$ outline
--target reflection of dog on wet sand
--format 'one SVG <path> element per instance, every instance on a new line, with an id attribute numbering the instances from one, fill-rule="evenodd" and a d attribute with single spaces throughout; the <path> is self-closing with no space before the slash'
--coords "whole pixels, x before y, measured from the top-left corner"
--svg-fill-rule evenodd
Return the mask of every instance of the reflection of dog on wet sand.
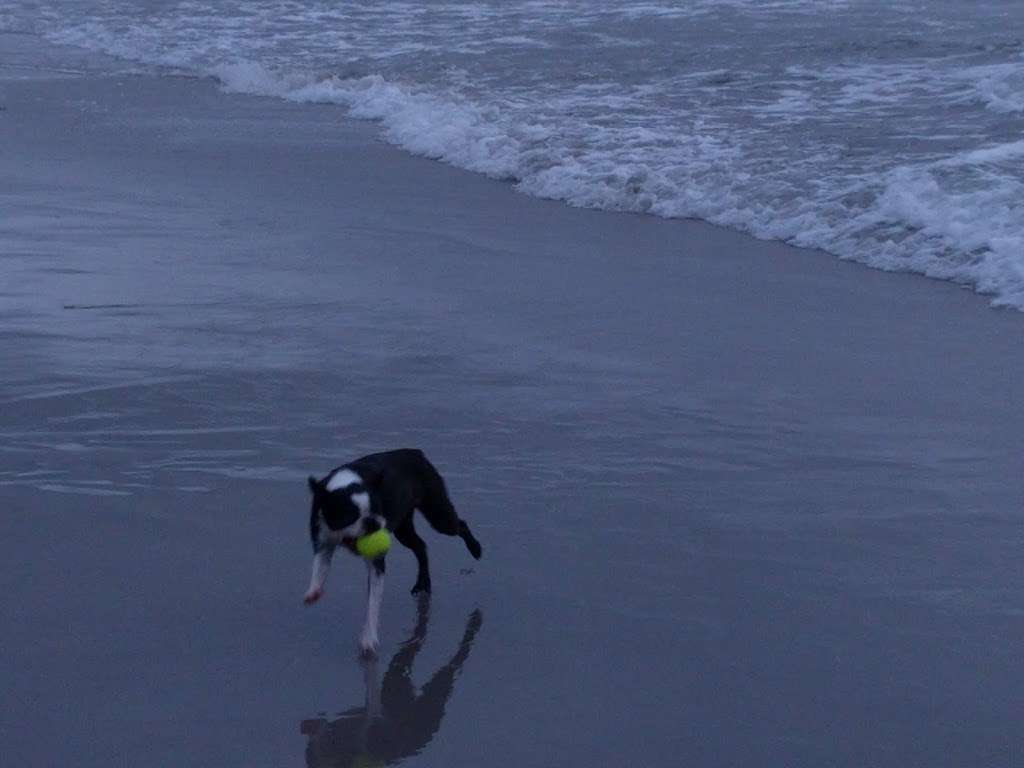
<path id="1" fill-rule="evenodd" d="M 332 721 L 322 717 L 301 722 L 301 732 L 308 737 L 306 756 L 307 766 L 318 768 L 365 768 L 388 765 L 418 753 L 428 745 L 440 727 L 446 705 L 452 693 L 455 679 L 469 654 L 471 645 L 483 622 L 479 609 L 470 614 L 463 637 L 455 653 L 417 693 L 410 677 L 412 664 L 425 639 L 429 610 L 428 598 L 424 596 L 419 600 L 417 623 L 412 635 L 393 656 L 379 687 L 377 679 L 377 661 L 367 658 L 363 662 L 366 686 L 366 706 L 349 709 Z"/>

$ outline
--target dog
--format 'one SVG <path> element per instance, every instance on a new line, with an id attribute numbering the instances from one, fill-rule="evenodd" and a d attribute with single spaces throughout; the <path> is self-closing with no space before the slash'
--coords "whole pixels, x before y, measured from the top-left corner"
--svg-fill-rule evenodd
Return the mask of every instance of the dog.
<path id="1" fill-rule="evenodd" d="M 303 601 L 310 606 L 322 597 L 332 557 L 340 545 L 356 555 L 356 539 L 385 528 L 417 557 L 418 572 L 411 594 L 431 592 L 431 582 L 426 545 L 414 528 L 413 514 L 417 509 L 435 530 L 445 535 L 461 537 L 472 557 L 480 560 L 482 548 L 465 521 L 459 517 L 450 499 L 442 476 L 419 449 L 400 449 L 366 456 L 336 468 L 321 480 L 311 476 L 308 481 L 312 499 L 309 527 L 314 556 L 310 584 Z M 375 654 L 379 644 L 379 616 L 384 587 L 385 555 L 367 563 L 367 610 L 359 644 L 364 654 Z"/>

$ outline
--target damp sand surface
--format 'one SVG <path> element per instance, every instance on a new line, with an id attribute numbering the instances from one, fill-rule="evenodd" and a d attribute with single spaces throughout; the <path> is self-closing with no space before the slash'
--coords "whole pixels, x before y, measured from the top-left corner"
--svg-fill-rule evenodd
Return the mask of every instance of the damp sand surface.
<path id="1" fill-rule="evenodd" d="M 0 37 L 0 615 L 3 628 L 1 750 L 10 765 L 324 766 L 398 763 L 411 766 L 1006 766 L 1021 752 L 1019 651 L 1024 635 L 1021 445 L 1024 317 L 943 282 L 882 273 L 692 222 L 579 210 L 517 194 L 507 184 L 399 153 L 335 107 L 225 94 L 211 80 L 133 75 L 114 63 L 10 35 Z M 421 446 L 445 474 L 454 500 L 486 548 L 476 563 L 458 542 L 421 530 L 432 554 L 435 594 L 428 605 L 410 597 L 414 559 L 402 550 L 389 558 L 380 659 L 361 664 L 355 644 L 363 609 L 364 571 L 353 558 L 337 561 L 320 605 L 301 606 L 310 561 L 305 477 L 376 449 Z"/>

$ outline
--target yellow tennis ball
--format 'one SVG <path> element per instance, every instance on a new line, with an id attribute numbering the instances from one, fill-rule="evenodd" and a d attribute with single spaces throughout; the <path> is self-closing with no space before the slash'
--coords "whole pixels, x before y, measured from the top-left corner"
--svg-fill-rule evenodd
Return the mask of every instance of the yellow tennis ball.
<path id="1" fill-rule="evenodd" d="M 372 533 L 357 539 L 355 544 L 357 552 L 365 559 L 372 560 L 379 558 L 388 552 L 391 544 L 391 538 L 387 530 L 382 528 Z"/>

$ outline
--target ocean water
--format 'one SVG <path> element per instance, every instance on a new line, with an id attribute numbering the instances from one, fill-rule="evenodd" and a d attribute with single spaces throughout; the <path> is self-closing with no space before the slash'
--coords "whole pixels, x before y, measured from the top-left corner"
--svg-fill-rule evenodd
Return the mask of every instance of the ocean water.
<path id="1" fill-rule="evenodd" d="M 224 1 L 93 0 L 88 2 L 10 2 L 0 5 L 0 29 L 37 32 L 54 41 L 106 52 L 155 72 L 217 77 L 225 90 L 344 105 L 354 117 L 379 121 L 384 138 L 409 151 L 509 181 L 526 194 L 594 208 L 700 219 L 768 238 L 816 248 L 881 269 L 913 272 L 962 284 L 990 296 L 994 305 L 1024 309 L 1024 3 L 1019 0 L 688 0 L 493 0 L 465 2 L 282 0 Z"/>

